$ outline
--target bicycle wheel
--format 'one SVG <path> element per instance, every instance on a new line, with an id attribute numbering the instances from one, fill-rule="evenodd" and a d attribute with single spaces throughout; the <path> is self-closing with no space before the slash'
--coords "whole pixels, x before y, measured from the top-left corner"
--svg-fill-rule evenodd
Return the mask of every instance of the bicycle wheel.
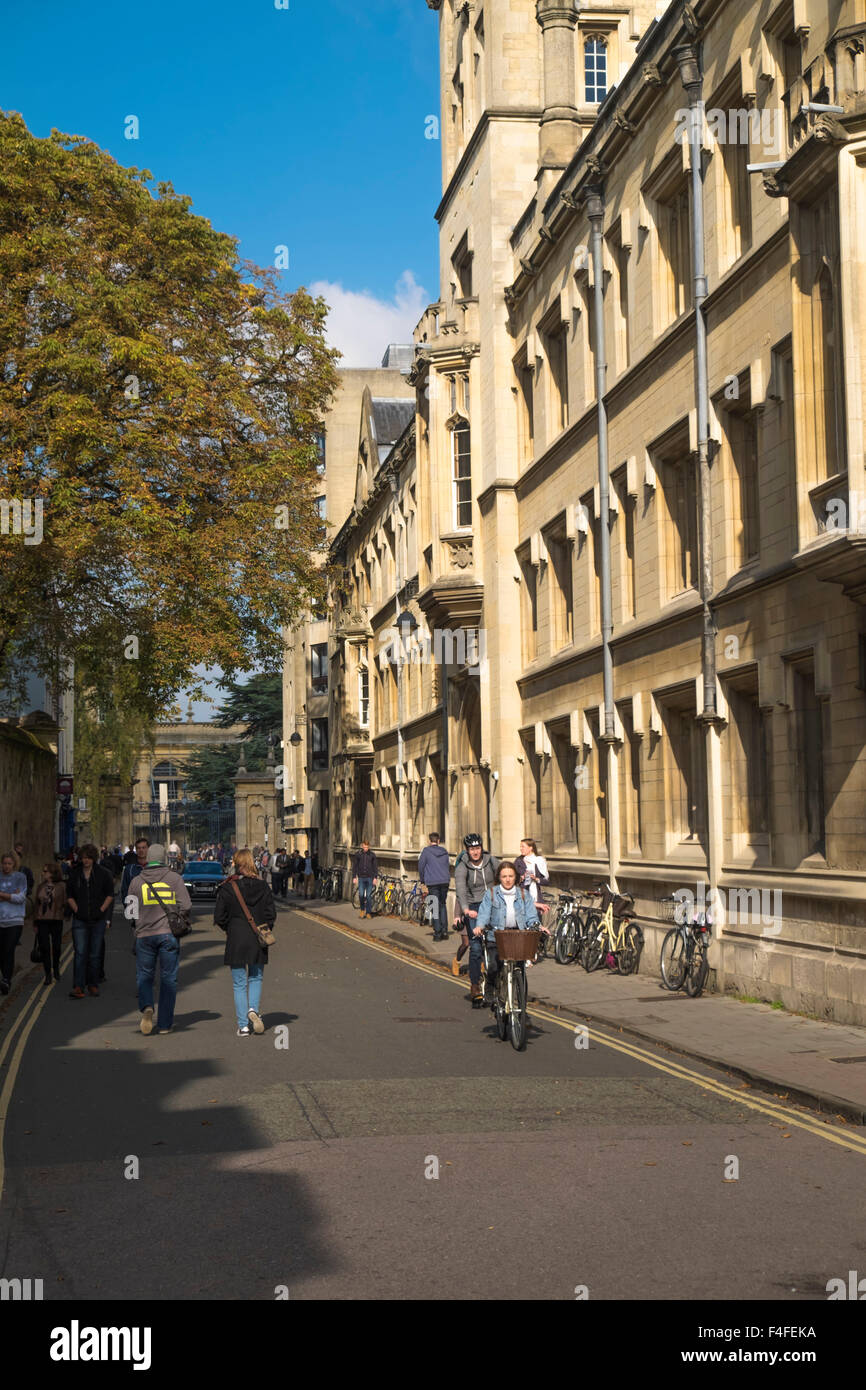
<path id="1" fill-rule="evenodd" d="M 570 926 L 567 919 L 562 921 L 557 925 L 554 944 L 554 953 L 556 961 L 560 964 L 566 964 L 570 958 L 569 951 L 569 940 Z"/>
<path id="2" fill-rule="evenodd" d="M 359 888 L 357 884 L 353 886 L 351 898 L 351 906 L 358 911 L 360 905 Z"/>
<path id="3" fill-rule="evenodd" d="M 499 976 L 494 1003 L 494 1014 L 498 1038 L 505 1042 L 508 1033 L 507 994 L 505 987 L 506 973 L 504 969 L 500 968 Z"/>
<path id="4" fill-rule="evenodd" d="M 524 971 L 518 966 L 512 970 L 512 1005 L 508 1018 L 510 1041 L 515 1050 L 524 1050 L 526 1043 L 526 984 Z"/>
<path id="5" fill-rule="evenodd" d="M 603 962 L 605 954 L 606 935 L 601 926 L 601 918 L 597 916 L 588 918 L 587 923 L 587 932 L 584 945 L 582 963 L 587 973 L 591 973 L 599 969 Z"/>
<path id="6" fill-rule="evenodd" d="M 371 914 L 377 914 L 381 913 L 383 902 L 383 889 L 378 885 L 372 888 L 369 901 Z"/>
<path id="7" fill-rule="evenodd" d="M 625 927 L 625 941 L 623 946 L 617 953 L 617 968 L 620 975 L 629 975 L 638 973 L 639 964 L 642 947 L 642 934 L 638 926 L 632 922 Z"/>
<path id="8" fill-rule="evenodd" d="M 703 990 L 708 975 L 709 967 L 705 948 L 703 944 L 696 941 L 693 954 L 687 970 L 685 982 L 685 991 L 688 996 L 694 998 L 698 997 Z"/>
<path id="9" fill-rule="evenodd" d="M 404 918 L 405 898 L 404 891 L 399 886 L 394 890 L 393 903 L 393 915 L 400 918 Z"/>
<path id="10" fill-rule="evenodd" d="M 660 971 L 663 984 L 668 990 L 676 991 L 681 988 L 686 977 L 687 961 L 683 931 L 678 927 L 674 927 L 666 935 L 662 944 L 660 959 Z"/>
<path id="11" fill-rule="evenodd" d="M 404 889 L 401 894 L 400 905 L 400 915 L 402 920 L 408 920 L 411 918 L 412 900 L 412 893 Z"/>

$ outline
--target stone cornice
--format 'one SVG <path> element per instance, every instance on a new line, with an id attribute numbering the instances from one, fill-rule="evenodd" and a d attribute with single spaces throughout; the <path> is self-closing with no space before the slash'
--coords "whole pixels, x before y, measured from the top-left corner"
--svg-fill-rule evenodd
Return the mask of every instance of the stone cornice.
<path id="1" fill-rule="evenodd" d="M 488 501 L 492 499 L 497 492 L 501 491 L 516 492 L 518 481 L 517 479 L 498 478 L 493 480 L 478 496 L 477 500 L 480 507 L 484 507 Z"/>

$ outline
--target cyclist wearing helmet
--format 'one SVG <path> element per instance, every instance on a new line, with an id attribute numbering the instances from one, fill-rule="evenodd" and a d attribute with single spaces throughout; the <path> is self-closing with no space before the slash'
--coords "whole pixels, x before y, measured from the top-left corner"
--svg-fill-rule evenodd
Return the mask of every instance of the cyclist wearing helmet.
<path id="1" fill-rule="evenodd" d="M 470 995 L 475 1007 L 475 1001 L 480 1001 L 482 993 L 480 981 L 482 953 L 482 938 L 472 936 L 478 911 L 487 890 L 492 888 L 497 880 L 499 861 L 483 848 L 482 837 L 475 832 L 464 837 L 465 854 L 460 856 L 455 867 L 455 884 L 457 903 L 462 916 L 464 939 L 469 941 L 469 961 Z"/>

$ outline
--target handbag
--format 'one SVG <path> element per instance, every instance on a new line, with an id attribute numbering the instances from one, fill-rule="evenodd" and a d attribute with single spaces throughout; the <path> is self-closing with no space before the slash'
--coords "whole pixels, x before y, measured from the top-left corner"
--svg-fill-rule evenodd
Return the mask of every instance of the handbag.
<path id="1" fill-rule="evenodd" d="M 43 960 L 42 949 L 39 943 L 38 936 L 34 939 L 34 944 L 30 954 L 30 959 L 33 964 L 42 964 Z"/>
<path id="2" fill-rule="evenodd" d="M 165 904 L 155 886 L 152 882 L 149 887 L 163 907 L 172 933 L 178 940 L 189 934 L 192 929 L 187 917 L 176 904 Z"/>
<path id="3" fill-rule="evenodd" d="M 232 887 L 240 904 L 243 912 L 261 947 L 265 949 L 275 944 L 276 938 L 271 928 L 267 926 L 259 926 L 255 923 L 239 889 L 237 882 L 233 880 Z"/>

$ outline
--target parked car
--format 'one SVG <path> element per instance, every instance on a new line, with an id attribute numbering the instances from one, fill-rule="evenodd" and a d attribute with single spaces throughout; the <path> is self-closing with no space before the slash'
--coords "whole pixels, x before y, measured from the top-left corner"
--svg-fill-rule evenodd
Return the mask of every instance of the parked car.
<path id="1" fill-rule="evenodd" d="M 183 874 L 183 879 L 192 899 L 198 896 L 213 898 L 225 877 L 222 866 L 216 861 L 191 861 L 186 864 Z"/>

